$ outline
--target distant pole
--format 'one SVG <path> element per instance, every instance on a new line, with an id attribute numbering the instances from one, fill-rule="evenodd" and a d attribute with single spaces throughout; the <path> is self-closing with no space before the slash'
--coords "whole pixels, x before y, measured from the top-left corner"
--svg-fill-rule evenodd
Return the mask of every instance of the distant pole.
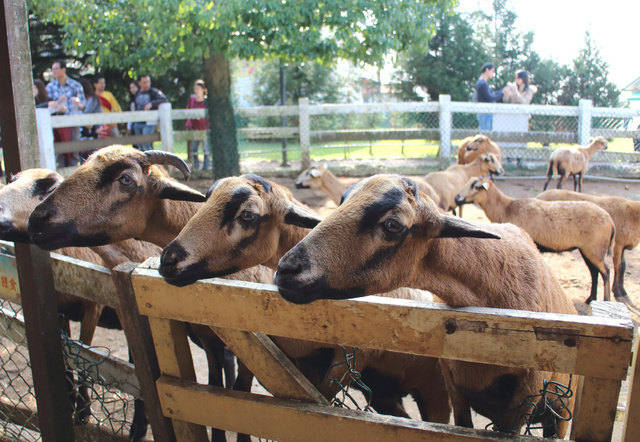
<path id="1" fill-rule="evenodd" d="M 286 106 L 286 81 L 285 70 L 282 62 L 279 69 L 280 93 L 280 102 L 281 106 Z M 288 167 L 287 154 L 287 141 L 286 137 L 282 137 L 282 156 L 283 160 L 281 166 L 284 167 Z M 286 117 L 285 115 L 281 115 L 281 127 L 285 128 L 287 124 Z"/>

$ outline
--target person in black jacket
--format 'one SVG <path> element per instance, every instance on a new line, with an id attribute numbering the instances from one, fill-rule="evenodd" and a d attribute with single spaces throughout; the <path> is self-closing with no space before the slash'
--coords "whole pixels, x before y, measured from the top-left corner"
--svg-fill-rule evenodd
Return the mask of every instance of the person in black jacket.
<path id="1" fill-rule="evenodd" d="M 168 100 L 162 92 L 155 88 L 151 87 L 150 75 L 141 75 L 138 81 L 140 89 L 135 96 L 135 111 L 150 110 L 157 110 L 160 104 L 168 102 Z M 133 122 L 133 128 L 134 134 L 138 135 L 145 134 L 152 134 L 155 130 L 157 123 L 156 121 L 149 121 L 145 122 Z M 152 143 L 143 143 L 138 145 L 138 148 L 143 151 L 153 150 L 153 147 Z"/>
<path id="2" fill-rule="evenodd" d="M 496 72 L 495 66 L 491 63 L 485 63 L 482 68 L 481 75 L 476 84 L 476 88 L 473 97 L 474 102 L 494 103 L 503 98 L 504 91 L 500 91 L 494 92 L 487 82 L 494 77 Z M 477 114 L 480 130 L 492 130 L 493 114 Z"/>

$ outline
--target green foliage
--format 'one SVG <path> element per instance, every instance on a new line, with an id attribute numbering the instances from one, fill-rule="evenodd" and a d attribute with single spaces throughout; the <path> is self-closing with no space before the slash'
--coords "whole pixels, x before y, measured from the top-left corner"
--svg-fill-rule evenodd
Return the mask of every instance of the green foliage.
<path id="1" fill-rule="evenodd" d="M 578 57 L 573 60 L 573 66 L 567 69 L 561 93 L 558 98 L 559 104 L 570 105 L 577 105 L 580 99 L 591 99 L 594 106 L 614 107 L 619 105 L 620 92 L 614 84 L 608 81 L 608 64 L 601 58 L 600 51 L 591 38 L 590 32 L 588 30 L 585 35 L 585 47 L 580 50 Z"/>
<path id="2" fill-rule="evenodd" d="M 487 58 L 484 48 L 473 36 L 473 29 L 470 23 L 458 14 L 440 13 L 436 20 L 436 32 L 428 45 L 428 52 L 423 52 L 415 46 L 401 62 L 404 80 L 397 86 L 402 92 L 403 98 L 413 100 L 419 99 L 413 90 L 416 86 L 425 89 L 431 100 L 438 100 L 438 96 L 442 94 L 450 94 L 453 101 L 466 101 L 471 99 L 480 68 Z"/>
<path id="3" fill-rule="evenodd" d="M 303 63 L 298 65 L 288 66 L 283 66 L 286 84 L 286 104 L 297 104 L 299 99 L 303 97 L 308 97 L 311 104 L 336 103 L 341 102 L 344 96 L 341 92 L 344 83 L 333 67 L 316 63 Z M 258 105 L 274 105 L 280 103 L 280 63 L 276 62 L 264 63 L 258 68 L 255 81 L 253 95 Z"/>

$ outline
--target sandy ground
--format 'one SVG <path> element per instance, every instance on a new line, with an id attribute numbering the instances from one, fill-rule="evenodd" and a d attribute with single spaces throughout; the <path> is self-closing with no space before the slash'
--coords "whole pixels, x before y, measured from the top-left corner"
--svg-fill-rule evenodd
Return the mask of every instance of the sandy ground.
<path id="1" fill-rule="evenodd" d="M 555 273 L 565 291 L 572 299 L 579 312 L 585 315 L 587 310 L 584 300 L 590 295 L 591 279 L 588 270 L 578 251 L 555 254 L 544 254 L 545 258 Z M 615 195 L 634 200 L 640 200 L 640 184 L 598 180 L 584 181 L 583 192 L 597 195 Z M 288 187 L 298 199 L 324 215 L 335 209 L 335 205 L 320 190 L 302 189 L 295 189 L 292 179 L 276 177 L 275 181 Z M 627 264 L 625 278 L 625 287 L 633 304 L 640 305 L 640 251 L 636 249 L 626 252 Z M 502 191 L 513 197 L 533 197 L 542 191 L 543 180 L 531 179 L 498 179 L 497 184 Z M 103 345 L 110 348 L 114 355 L 126 360 L 127 356 L 125 340 L 121 333 L 100 331 L 96 338 L 95 345 Z M 192 346 L 199 381 L 205 383 L 207 370 L 206 360 L 201 350 Z M 480 222 L 489 222 L 480 208 L 469 205 L 464 208 L 463 218 Z M 202 191 L 206 191 L 211 184 L 211 180 L 194 180 L 188 184 Z M 411 399 L 406 399 L 405 403 L 408 411 L 413 417 L 418 418 L 417 409 Z M 626 402 L 627 386 L 625 381 L 618 405 L 624 406 Z M 621 422 L 617 422 L 613 441 L 621 440 Z M 476 428 L 484 427 L 486 420 L 475 417 Z M 603 299 L 601 281 L 598 292 L 599 300 Z M 255 392 L 264 392 L 258 384 L 253 386 Z M 640 317 L 634 311 L 632 315 L 634 320 L 639 321 Z M 354 182 L 358 179 L 344 179 L 349 182 Z M 608 263 L 612 267 L 610 257 Z"/>

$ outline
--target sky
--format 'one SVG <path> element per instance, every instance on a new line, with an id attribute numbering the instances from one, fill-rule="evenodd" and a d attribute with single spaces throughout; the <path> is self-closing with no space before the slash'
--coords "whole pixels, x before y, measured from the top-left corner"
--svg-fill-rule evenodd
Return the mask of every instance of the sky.
<path id="1" fill-rule="evenodd" d="M 601 57 L 609 66 L 609 80 L 621 89 L 628 85 L 640 76 L 640 0 L 612 0 L 600 1 L 586 0 L 582 1 L 570 0 L 508 0 L 518 17 L 516 24 L 517 29 L 522 32 L 533 31 L 535 35 L 533 47 L 543 58 L 550 58 L 562 64 L 570 64 L 584 46 L 585 32 L 590 29 L 592 40 L 600 50 Z M 492 0 L 459 0 L 458 11 L 467 12 L 478 10 L 492 12 Z"/>

